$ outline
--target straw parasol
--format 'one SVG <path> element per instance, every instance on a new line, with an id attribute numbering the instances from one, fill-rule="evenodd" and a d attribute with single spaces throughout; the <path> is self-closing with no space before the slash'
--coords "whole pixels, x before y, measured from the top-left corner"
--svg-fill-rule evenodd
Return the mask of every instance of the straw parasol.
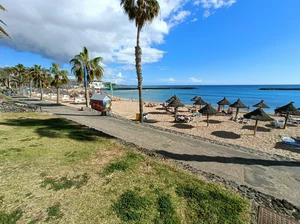
<path id="1" fill-rule="evenodd" d="M 294 107 L 293 103 L 295 102 L 290 102 L 290 103 L 286 105 L 275 109 L 275 113 L 279 113 L 286 114 L 284 128 L 285 130 L 287 122 L 289 115 L 300 115 L 300 111 L 295 107 Z"/>
<path id="2" fill-rule="evenodd" d="M 175 110 L 175 120 L 176 122 L 177 109 L 178 107 L 182 107 L 185 106 L 175 94 L 174 97 L 173 101 L 171 101 L 168 105 L 168 107 L 173 107 L 175 108 L 174 112 Z"/>
<path id="3" fill-rule="evenodd" d="M 206 104 L 206 106 L 199 110 L 200 113 L 208 115 L 207 116 L 207 126 L 209 126 L 209 115 L 212 115 L 217 113 L 217 110 L 213 108 L 211 104 Z"/>
<path id="4" fill-rule="evenodd" d="M 244 115 L 244 118 L 255 120 L 256 120 L 254 128 L 254 135 L 256 135 L 256 133 L 258 121 L 271 121 L 274 119 L 272 118 L 263 111 L 263 109 L 259 108 L 251 112 Z"/>
<path id="5" fill-rule="evenodd" d="M 174 100 L 174 98 L 178 96 L 174 95 L 165 102 L 170 103 Z"/>
<path id="6" fill-rule="evenodd" d="M 193 104 L 196 105 L 200 105 L 200 110 L 202 105 L 207 105 L 207 101 L 206 103 L 201 97 L 198 97 L 198 100 Z"/>
<path id="7" fill-rule="evenodd" d="M 196 96 L 194 97 L 189 101 L 196 101 L 200 98 L 198 96 Z"/>
<path id="8" fill-rule="evenodd" d="M 224 98 L 217 103 L 219 106 L 220 109 L 220 106 L 223 106 L 223 110 L 225 105 L 230 105 L 231 104 L 226 98 L 225 96 Z"/>
<path id="9" fill-rule="evenodd" d="M 260 101 L 260 102 L 254 105 L 253 106 L 253 107 L 262 108 L 271 108 L 263 102 L 265 101 L 263 100 Z"/>
<path id="10" fill-rule="evenodd" d="M 235 103 L 231 104 L 230 107 L 232 107 L 237 108 L 236 112 L 235 119 L 237 119 L 238 111 L 239 113 L 239 108 L 247 108 L 249 107 L 242 103 L 242 102 L 239 98 Z"/>

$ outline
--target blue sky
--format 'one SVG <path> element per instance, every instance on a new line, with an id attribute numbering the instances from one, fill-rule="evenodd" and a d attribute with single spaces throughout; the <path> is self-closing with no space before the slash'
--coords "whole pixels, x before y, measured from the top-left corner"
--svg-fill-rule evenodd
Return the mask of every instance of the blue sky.
<path id="1" fill-rule="evenodd" d="M 285 1 L 279 0 L 253 0 L 249 1 L 235 0 L 202 0 L 190 1 L 178 0 L 172 6 L 168 0 L 160 1 L 163 14 L 152 24 L 144 28 L 142 38 L 142 46 L 144 59 L 143 70 L 144 85 L 167 84 L 175 85 L 180 84 L 201 85 L 224 84 L 300 84 L 300 0 L 294 0 Z M 9 12 L 0 13 L 1 17 L 7 24 L 6 30 L 12 35 L 13 40 L 4 39 L 0 40 L 0 66 L 11 66 L 21 63 L 28 67 L 38 63 L 48 69 L 52 61 L 60 63 L 63 68 L 70 70 L 70 66 L 67 62 L 86 45 L 93 56 L 103 56 L 105 72 L 103 80 L 132 85 L 137 84 L 134 66 L 134 53 L 133 49 L 136 34 L 134 24 L 129 22 L 119 9 L 119 3 L 101 6 L 109 7 L 106 10 L 91 10 L 88 5 L 84 5 L 92 20 L 91 14 L 97 16 L 104 16 L 111 11 L 115 12 L 115 16 L 121 17 L 122 23 L 111 18 L 105 23 L 101 20 L 86 32 L 82 32 L 79 25 L 72 30 L 69 22 L 70 18 L 61 17 L 58 24 L 54 16 L 44 18 L 44 14 L 34 16 L 41 20 L 32 20 L 32 15 L 38 11 L 42 12 L 47 5 L 33 4 L 31 12 L 26 13 L 18 20 L 11 17 L 20 13 L 14 11 L 12 1 L 4 0 L 3 4 Z M 82 36 L 76 40 L 77 32 Z M 66 11 L 71 10 L 66 3 Z M 91 20 L 86 20 L 87 24 L 91 25 Z M 97 39 L 88 39 L 91 35 Z M 28 25 L 28 29 L 23 28 Z"/>

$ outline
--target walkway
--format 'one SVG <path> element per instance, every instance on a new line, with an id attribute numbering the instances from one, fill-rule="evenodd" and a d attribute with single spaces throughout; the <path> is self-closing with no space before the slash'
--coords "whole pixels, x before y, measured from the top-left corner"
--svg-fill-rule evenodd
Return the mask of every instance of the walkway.
<path id="1" fill-rule="evenodd" d="M 231 180 L 239 184 L 244 184 L 257 190 L 275 197 L 285 199 L 300 208 L 300 162 L 282 161 L 277 161 L 266 157 L 260 156 L 224 146 L 214 144 L 195 139 L 166 132 L 132 122 L 128 122 L 122 119 L 108 116 L 99 116 L 94 113 L 86 111 L 80 111 L 74 107 L 61 106 L 46 102 L 25 98 L 17 98 L 17 100 L 39 105 L 43 110 L 52 113 L 103 132 L 107 134 L 150 150 L 154 150 L 168 157 L 190 165 L 195 168 L 209 173 L 213 173 L 227 180 Z"/>

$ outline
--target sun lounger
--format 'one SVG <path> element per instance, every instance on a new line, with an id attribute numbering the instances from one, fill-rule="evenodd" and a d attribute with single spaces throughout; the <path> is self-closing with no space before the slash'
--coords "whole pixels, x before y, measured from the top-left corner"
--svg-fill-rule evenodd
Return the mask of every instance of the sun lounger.
<path id="1" fill-rule="evenodd" d="M 290 116 L 288 118 L 288 122 L 295 124 L 300 124 L 300 118 L 294 118 Z"/>
<path id="2" fill-rule="evenodd" d="M 250 124 L 251 120 L 252 119 L 248 119 L 244 118 L 242 121 L 243 124 Z"/>
<path id="3" fill-rule="evenodd" d="M 285 121 L 281 119 L 276 119 L 278 120 L 275 120 L 274 124 L 275 128 L 279 128 L 277 127 L 281 128 L 284 128 Z"/>
<path id="4" fill-rule="evenodd" d="M 300 147 L 300 141 L 298 141 L 290 137 L 284 136 L 280 136 L 280 137 L 282 141 L 282 143 L 294 146 Z"/>

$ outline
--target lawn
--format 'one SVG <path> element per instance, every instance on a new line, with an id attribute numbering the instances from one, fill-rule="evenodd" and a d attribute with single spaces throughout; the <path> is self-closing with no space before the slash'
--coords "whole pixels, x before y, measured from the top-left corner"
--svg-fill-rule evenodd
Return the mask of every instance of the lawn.
<path id="1" fill-rule="evenodd" d="M 155 160 L 138 152 L 134 149 L 123 146 L 113 139 L 101 135 L 97 132 L 46 113 L 9 113 L 0 115 L 0 223 L 115 223 L 223 223 L 249 223 L 250 203 L 238 195 L 215 184 L 207 183 L 169 163 Z"/>

